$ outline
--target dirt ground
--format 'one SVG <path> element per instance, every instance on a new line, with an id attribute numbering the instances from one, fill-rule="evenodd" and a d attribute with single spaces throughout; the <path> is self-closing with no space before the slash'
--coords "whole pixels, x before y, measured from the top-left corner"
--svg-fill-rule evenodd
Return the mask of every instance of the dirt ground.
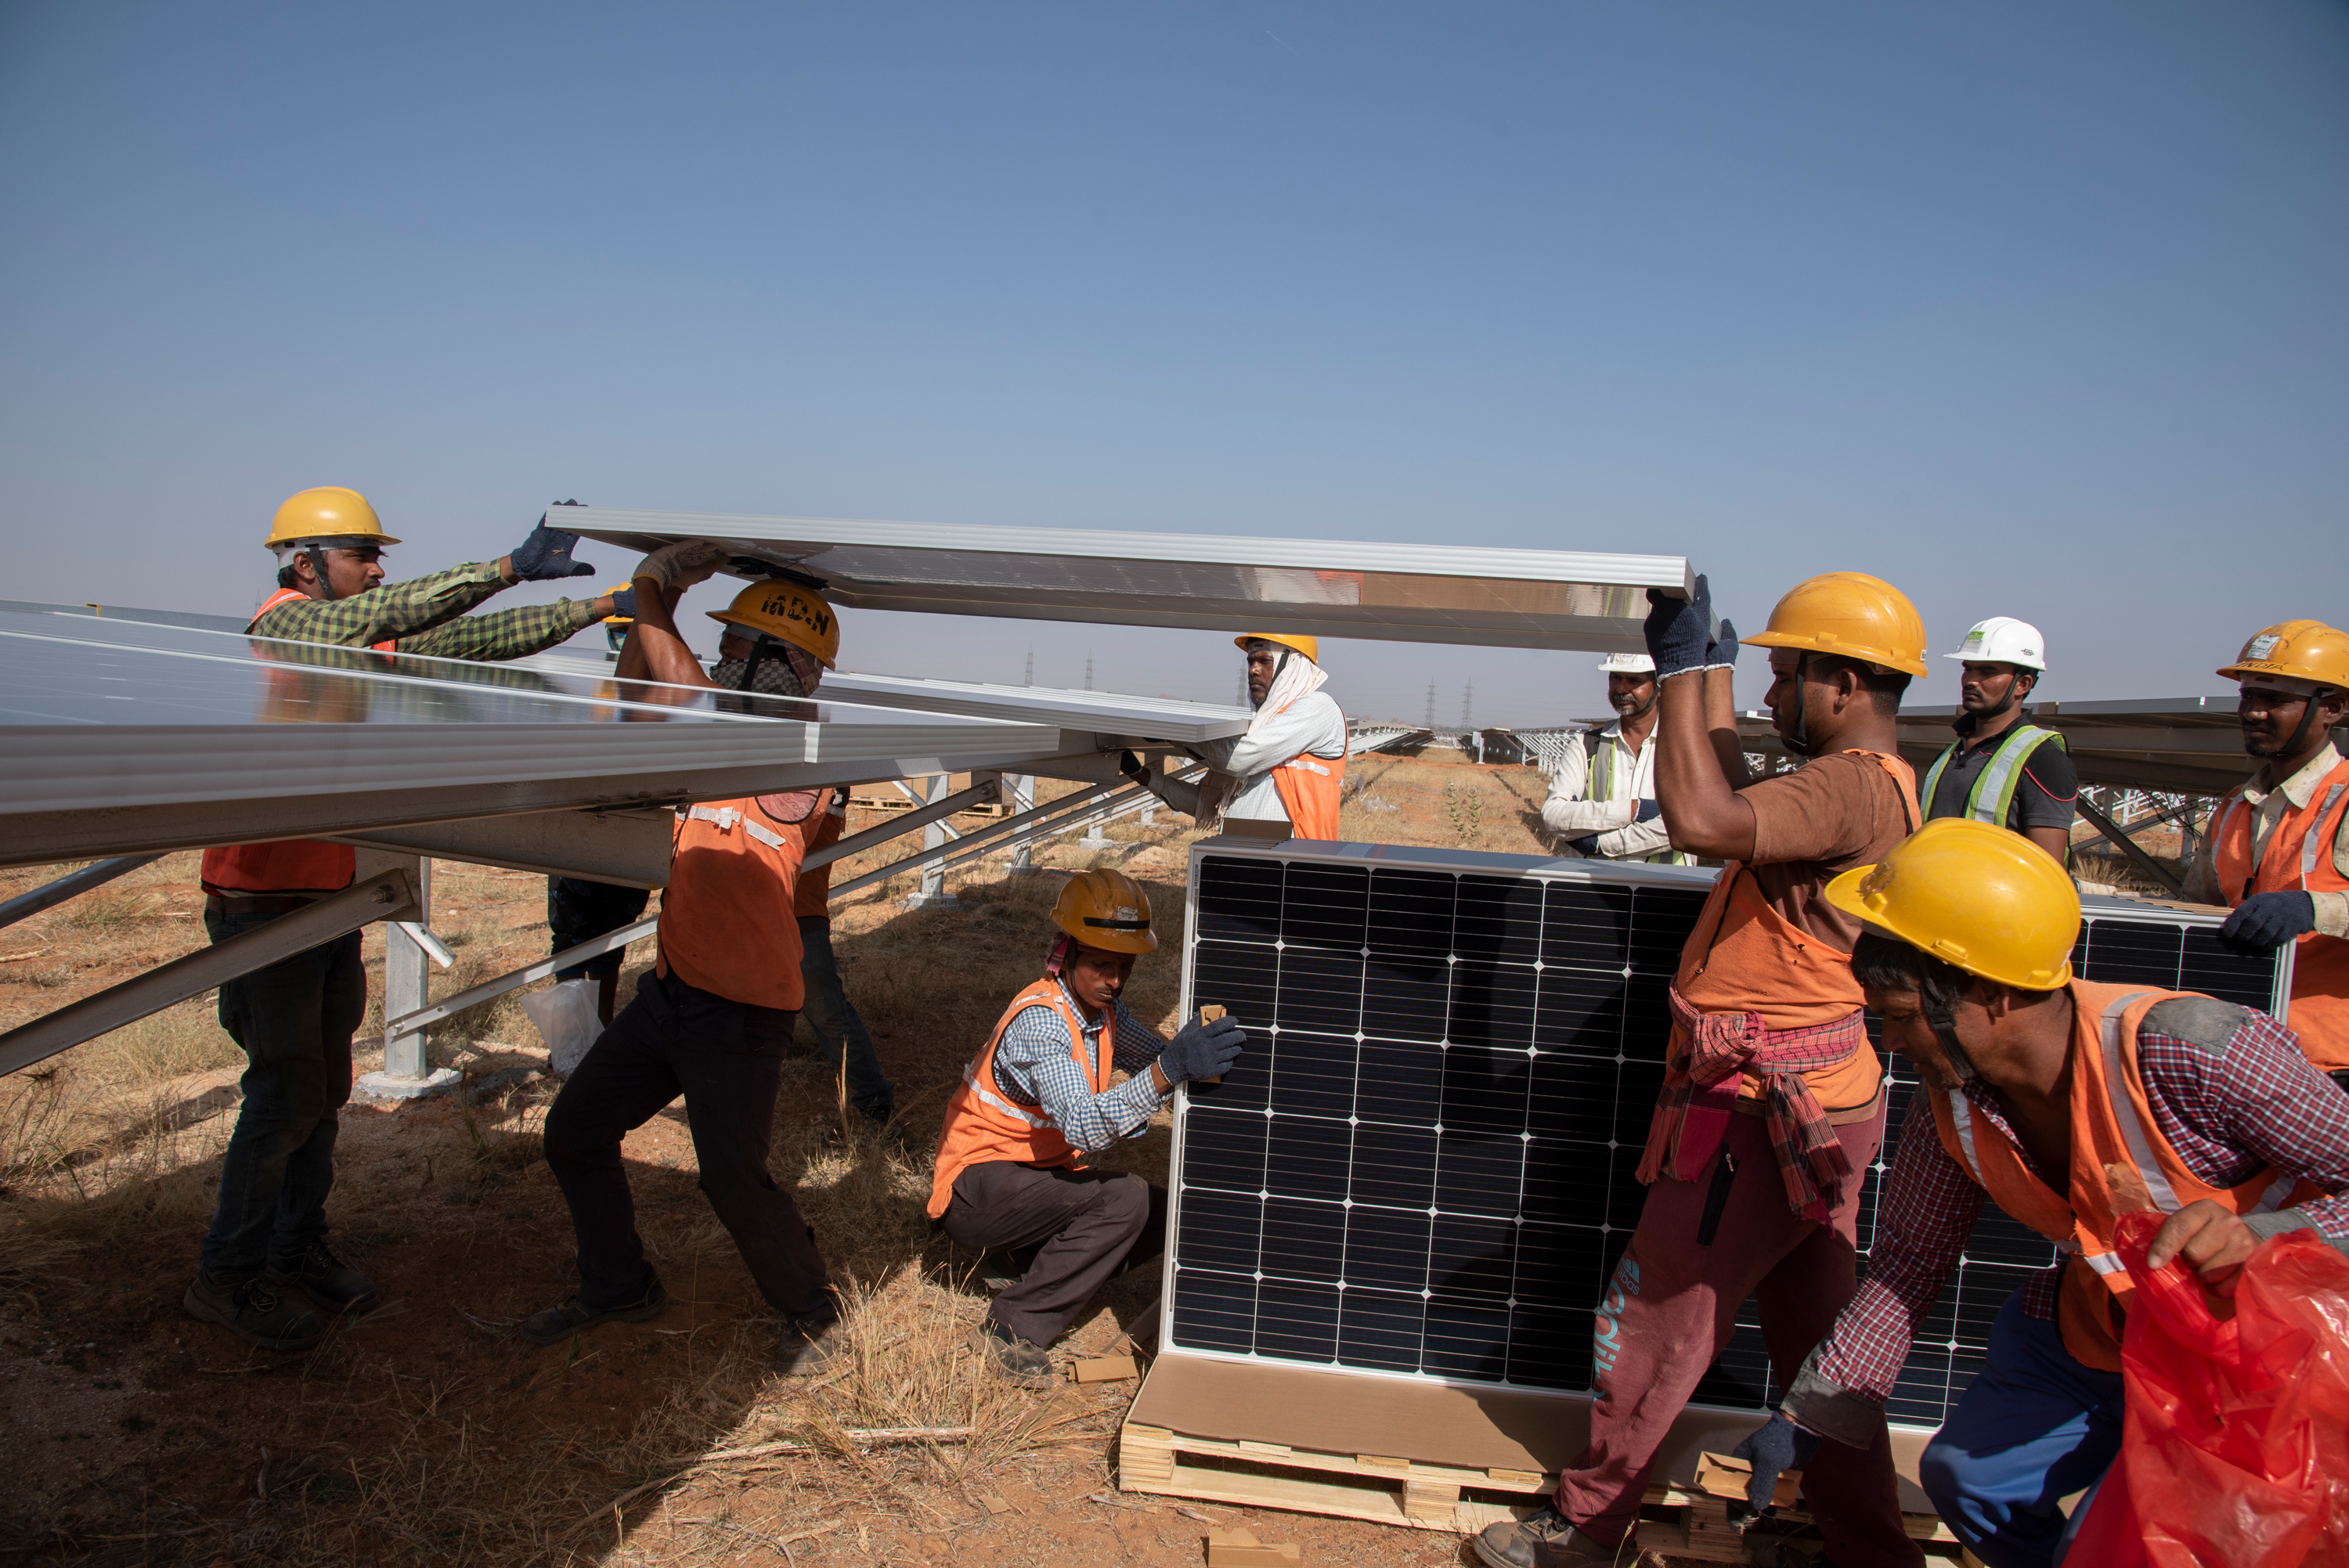
<path id="1" fill-rule="evenodd" d="M 512 1336 L 512 1322 L 569 1293 L 572 1234 L 536 1134 L 554 1085 L 542 1078 L 395 1109 L 355 1104 L 341 1119 L 333 1242 L 381 1284 L 383 1305 L 302 1356 L 254 1352 L 180 1311 L 235 1110 L 241 1057 L 200 997 L 0 1082 L 0 1450 L 11 1475 L 0 1510 L 0 1558 L 54 1563 L 1198 1563 L 1206 1526 L 1241 1524 L 1320 1563 L 1431 1564 L 1468 1560 L 1453 1536 L 1115 1492 L 1114 1439 L 1133 1382 L 1027 1392 L 984 1369 L 967 1345 L 986 1304 L 931 1239 L 921 1210 L 944 1097 L 1013 992 L 1037 974 L 1057 876 L 1011 877 L 1000 857 L 949 880 L 966 910 L 905 912 L 903 877 L 835 904 L 836 946 L 906 1114 L 905 1149 L 841 1121 L 833 1080 L 804 1056 L 793 1062 L 777 1119 L 771 1169 L 795 1191 L 856 1310 L 854 1365 L 808 1387 L 771 1375 L 776 1325 L 699 1193 L 680 1104 L 626 1140 L 641 1226 L 673 1299 L 666 1316 L 537 1350 Z M 176 855 L 0 934 L 0 1028 L 15 1025 L 202 944 L 194 855 Z M 1535 853 L 1541 775 L 1439 754 L 1360 759 L 1342 820 L 1346 837 Z M 542 878 L 443 861 L 436 865 L 432 924 L 459 957 L 432 985 L 443 995 L 543 955 L 548 943 Z M 1129 998 L 1145 1019 L 1173 1022 L 1189 823 L 1166 812 L 1111 824 L 1112 850 L 1079 851 L 1072 834 L 1037 850 L 1042 866 L 1121 865 L 1150 886 L 1166 945 L 1137 970 Z M 481 1083 L 543 1066 L 543 1046 L 511 995 L 434 1026 L 431 1057 Z M 1064 1358 L 1117 1351 L 1154 1305 L 1154 1272 L 1115 1284 L 1059 1348 Z M 1164 1179 L 1169 1141 L 1164 1118 L 1108 1162 Z M 970 1437 L 872 1446 L 844 1433 L 901 1428 L 969 1429 Z M 54 866 L 0 873 L 0 898 L 57 875 Z M 358 1067 L 380 1065 L 379 1011 L 371 1006 Z M 629 951 L 623 1000 L 651 957 L 648 941 Z M 878 852 L 843 865 L 840 882 L 881 863 Z M 366 947 L 379 977 L 380 930 Z"/>

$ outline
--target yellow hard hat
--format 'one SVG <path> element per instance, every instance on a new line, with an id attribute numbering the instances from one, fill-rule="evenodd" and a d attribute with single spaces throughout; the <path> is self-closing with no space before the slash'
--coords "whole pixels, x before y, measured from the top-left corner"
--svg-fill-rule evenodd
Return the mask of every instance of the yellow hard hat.
<path id="1" fill-rule="evenodd" d="M 636 617 L 629 615 L 616 614 L 604 618 L 604 624 L 615 626 L 626 626 L 635 624 Z M 629 590 L 633 585 L 632 582 L 624 582 L 605 588 L 599 596 L 611 596 Z"/>
<path id="2" fill-rule="evenodd" d="M 1279 645 L 1302 654 L 1305 657 L 1318 664 L 1318 639 L 1311 635 L 1267 633 L 1250 633 L 1235 638 L 1235 645 L 1245 651 L 1250 642 L 1260 641 Z"/>
<path id="3" fill-rule="evenodd" d="M 276 511 L 265 546 L 274 547 L 310 539 L 341 537 L 367 537 L 386 547 L 401 542 L 385 533 L 375 511 L 361 494 L 347 488 L 329 486 L 305 490 L 287 499 Z"/>
<path id="4" fill-rule="evenodd" d="M 2036 991 L 2054 990 L 2072 980 L 2071 955 L 2083 922 L 2077 891 L 2058 862 L 2032 841 L 2002 827 L 1964 817 L 1931 820 L 1875 864 L 1848 871 L 1829 882 L 1824 894 L 1834 906 L 1961 970 L 2002 985 Z"/>
<path id="5" fill-rule="evenodd" d="M 1926 632 L 1920 616 L 1904 594 L 1885 581 L 1863 573 L 1839 572 L 1813 576 L 1786 593 L 1774 607 L 1764 632 L 1744 639 L 1746 645 L 1833 655 L 1880 665 L 1920 678 L 1928 676 Z"/>
<path id="6" fill-rule="evenodd" d="M 812 654 L 828 669 L 834 668 L 841 638 L 836 614 L 826 599 L 815 590 L 790 581 L 774 579 L 752 583 L 741 590 L 724 612 L 708 612 L 711 619 L 754 632 L 763 632 Z"/>
<path id="7" fill-rule="evenodd" d="M 1156 950 L 1159 942 L 1151 928 L 1152 912 L 1146 893 L 1133 877 L 1113 870 L 1094 869 L 1077 873 L 1062 887 L 1051 915 L 1058 928 L 1085 946 L 1122 953 L 1146 954 Z"/>
<path id="8" fill-rule="evenodd" d="M 2297 619 L 2268 626 L 2245 643 L 2236 662 L 2215 673 L 2237 680 L 2254 675 L 2276 676 L 2349 689 L 2349 634 L 2315 620 Z"/>

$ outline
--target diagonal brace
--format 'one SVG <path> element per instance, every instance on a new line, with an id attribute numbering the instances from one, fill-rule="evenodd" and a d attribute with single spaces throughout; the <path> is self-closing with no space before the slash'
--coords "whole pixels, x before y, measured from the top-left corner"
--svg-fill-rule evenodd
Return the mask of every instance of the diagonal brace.
<path id="1" fill-rule="evenodd" d="M 403 870 L 389 869 L 228 940 L 183 956 L 0 1036 L 0 1074 L 12 1073 L 88 1040 L 378 921 L 416 915 L 412 881 Z"/>

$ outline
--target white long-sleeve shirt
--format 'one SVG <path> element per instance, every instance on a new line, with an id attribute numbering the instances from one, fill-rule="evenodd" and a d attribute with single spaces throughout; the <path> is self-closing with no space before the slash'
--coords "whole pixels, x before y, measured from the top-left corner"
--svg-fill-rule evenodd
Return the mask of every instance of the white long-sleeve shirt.
<path id="1" fill-rule="evenodd" d="M 1632 861 L 1671 850 L 1669 834 L 1660 815 L 1643 822 L 1635 820 L 1641 801 L 1655 799 L 1654 772 L 1657 749 L 1652 730 L 1636 754 L 1621 744 L 1619 721 L 1599 730 L 1601 758 L 1610 759 L 1614 770 L 1608 799 L 1588 799 L 1590 758 L 1581 744 L 1567 746 L 1563 761 L 1554 776 L 1542 812 L 1543 826 L 1562 839 L 1574 840 L 1596 833 L 1600 858 Z"/>
<path id="2" fill-rule="evenodd" d="M 1295 757 L 1307 754 L 1328 760 L 1345 757 L 1350 743 L 1344 717 L 1337 703 L 1321 689 L 1303 696 L 1247 735 L 1203 743 L 1190 749 L 1211 766 L 1242 780 L 1225 813 L 1226 819 L 1257 820 L 1286 824 L 1290 820 L 1274 783 L 1273 769 Z M 1199 787 L 1154 776 L 1150 788 L 1175 810 L 1197 816 Z"/>

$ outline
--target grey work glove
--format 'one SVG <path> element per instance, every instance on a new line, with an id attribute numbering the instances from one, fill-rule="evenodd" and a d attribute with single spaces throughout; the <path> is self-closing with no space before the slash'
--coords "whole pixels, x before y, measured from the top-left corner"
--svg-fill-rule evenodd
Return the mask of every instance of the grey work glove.
<path id="1" fill-rule="evenodd" d="M 1247 1035 L 1237 1020 L 1228 1016 L 1206 1023 L 1193 1021 L 1176 1034 L 1158 1058 L 1157 1066 L 1171 1084 L 1222 1077 L 1239 1057 Z"/>
<path id="2" fill-rule="evenodd" d="M 1712 643 L 1710 591 L 1707 578 L 1701 573 L 1695 580 L 1692 595 L 1686 599 L 1667 597 L 1655 588 L 1647 592 L 1651 608 L 1642 628 L 1657 680 L 1705 668 Z"/>
<path id="3" fill-rule="evenodd" d="M 509 558 L 511 567 L 518 581 L 537 582 L 595 574 L 593 564 L 573 561 L 571 552 L 580 538 L 576 533 L 548 526 L 543 518 Z"/>
<path id="4" fill-rule="evenodd" d="M 702 540 L 685 540 L 667 544 L 645 556 L 631 574 L 631 580 L 651 577 L 667 588 L 687 589 L 710 578 L 728 559 L 728 552 L 718 543 Z"/>
<path id="5" fill-rule="evenodd" d="M 2312 892 L 2292 890 L 2258 893 L 2247 899 L 2230 913 L 2218 934 L 2220 944 L 2241 955 L 2264 955 L 2315 930 L 2315 910 Z"/>
<path id="6" fill-rule="evenodd" d="M 1748 1460 L 1752 1467 L 1745 1510 L 1742 1515 L 1733 1502 L 1730 1517 L 1743 1531 L 1772 1512 L 1778 1480 L 1783 1471 L 1804 1470 L 1816 1456 L 1822 1439 L 1818 1435 L 1794 1425 L 1784 1414 L 1774 1413 L 1769 1421 L 1733 1449 L 1733 1457 Z"/>
<path id="7" fill-rule="evenodd" d="M 614 607 L 611 613 L 613 616 L 633 620 L 636 615 L 636 596 L 634 588 L 630 586 L 614 591 L 609 596 L 613 603 Z"/>

